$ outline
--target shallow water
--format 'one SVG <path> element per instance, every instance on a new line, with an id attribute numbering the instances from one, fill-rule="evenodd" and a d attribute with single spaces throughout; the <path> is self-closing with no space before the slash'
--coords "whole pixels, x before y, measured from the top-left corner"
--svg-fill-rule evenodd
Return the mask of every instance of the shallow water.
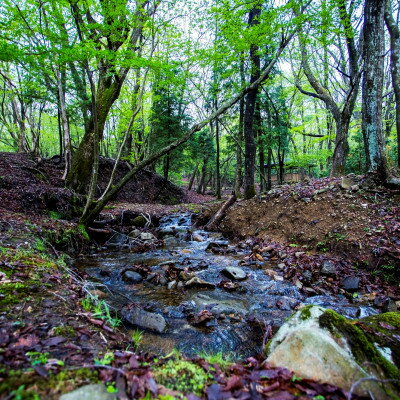
<path id="1" fill-rule="evenodd" d="M 238 265 L 246 255 L 218 234 L 193 229 L 190 214 L 177 214 L 164 217 L 160 223 L 159 232 L 166 240 L 168 246 L 141 254 L 130 253 L 128 249 L 116 251 L 105 251 L 81 258 L 76 263 L 77 267 L 84 270 L 94 282 L 101 282 L 109 289 L 110 295 L 107 301 L 117 310 L 130 303 L 137 303 L 145 310 L 163 315 L 167 322 L 166 333 L 158 334 L 148 331 L 143 335 L 142 349 L 163 354 L 167 353 L 176 348 L 189 355 L 204 351 L 212 353 L 221 351 L 232 353 L 237 357 L 246 357 L 260 352 L 265 328 L 269 324 L 276 330 L 301 304 L 316 304 L 331 308 L 348 317 L 373 313 L 373 310 L 353 305 L 343 296 L 324 296 L 306 297 L 292 283 L 276 281 L 264 273 L 263 263 L 258 262 L 253 265 Z M 168 289 L 167 285 L 156 284 L 144 281 L 137 284 L 127 284 L 122 278 L 122 272 L 128 267 L 139 265 L 149 266 L 152 272 L 164 274 L 167 267 L 164 262 L 171 262 L 179 269 L 194 273 L 203 280 L 217 285 L 223 280 L 229 280 L 221 271 L 226 267 L 240 267 L 247 275 L 247 279 L 236 282 L 240 285 L 236 291 L 227 291 L 221 288 L 180 288 Z M 215 317 L 203 325 L 194 325 L 192 318 L 202 310 L 209 310 Z M 234 254 L 214 254 L 206 249 L 211 243 L 219 243 L 222 248 Z M 195 235 L 199 235 L 205 240 L 201 242 L 192 240 Z"/>

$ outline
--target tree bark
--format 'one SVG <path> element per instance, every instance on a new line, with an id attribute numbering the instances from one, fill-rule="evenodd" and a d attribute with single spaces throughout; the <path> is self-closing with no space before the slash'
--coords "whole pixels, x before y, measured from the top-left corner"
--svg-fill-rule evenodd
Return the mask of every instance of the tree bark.
<path id="1" fill-rule="evenodd" d="M 386 0 L 385 15 L 385 20 L 390 36 L 391 65 L 390 66 L 391 70 L 392 82 L 395 98 L 396 108 L 396 122 L 397 144 L 397 165 L 400 169 L 400 31 L 399 27 L 394 18 L 392 13 L 391 0 Z"/>
<path id="2" fill-rule="evenodd" d="M 258 86 L 248 93 L 246 99 L 246 103 L 244 115 L 244 127 L 245 149 L 245 162 L 244 185 L 244 197 L 247 199 L 254 197 L 256 193 L 255 182 L 255 167 L 256 149 L 254 137 L 254 116 L 256 101 L 257 100 Z M 258 46 L 253 44 L 250 48 L 250 55 L 251 69 L 250 84 L 256 81 L 260 75 L 260 57 L 258 53 Z M 261 14 L 261 7 L 258 1 L 257 3 L 249 13 L 248 26 L 251 27 L 259 24 L 259 17 Z"/>
<path id="3" fill-rule="evenodd" d="M 225 216 L 227 211 L 236 201 L 236 195 L 233 193 L 229 199 L 220 207 L 216 213 L 206 225 L 205 228 L 207 230 L 211 230 L 216 228 L 217 226 Z"/>
<path id="4" fill-rule="evenodd" d="M 364 70 L 362 90 L 362 128 L 366 154 L 366 163 L 368 171 L 376 174 L 383 183 L 387 178 L 387 169 L 384 148 L 384 143 L 382 121 L 382 96 L 384 76 L 384 55 L 385 51 L 384 40 L 384 22 L 385 0 L 366 0 L 364 11 Z"/>
<path id="5" fill-rule="evenodd" d="M 236 160 L 235 181 L 235 185 L 234 190 L 237 198 L 241 197 L 241 188 L 243 184 L 243 165 L 242 148 L 244 124 L 244 115 L 245 99 L 241 97 L 239 105 L 239 123 L 237 135 L 236 146 Z M 240 57 L 240 74 L 242 88 L 245 84 L 243 52 Z"/>

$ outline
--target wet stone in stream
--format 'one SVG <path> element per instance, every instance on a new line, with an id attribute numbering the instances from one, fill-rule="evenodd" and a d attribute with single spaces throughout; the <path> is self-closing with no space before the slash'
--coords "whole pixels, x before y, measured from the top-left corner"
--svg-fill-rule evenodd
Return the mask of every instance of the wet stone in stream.
<path id="1" fill-rule="evenodd" d="M 160 220 L 158 235 L 164 239 L 164 247 L 141 254 L 134 254 L 123 248 L 116 251 L 106 251 L 79 259 L 76 263 L 77 267 L 85 271 L 93 281 L 106 285 L 110 292 L 107 301 L 135 327 L 146 330 L 141 349 L 163 354 L 170 352 L 174 347 L 189 355 L 193 355 L 203 350 L 213 353 L 221 351 L 234 353 L 238 357 L 251 356 L 261 351 L 264 329 L 267 324 L 277 329 L 301 304 L 319 304 L 333 309 L 349 317 L 354 317 L 361 313 L 368 314 L 375 311 L 350 304 L 344 296 L 322 296 L 306 297 L 292 283 L 276 280 L 264 272 L 268 269 L 278 269 L 276 265 L 261 263 L 243 263 L 244 254 L 240 248 L 236 248 L 218 234 L 193 229 L 190 214 L 169 215 Z M 128 271 L 135 272 L 136 282 L 126 282 L 123 277 Z"/>

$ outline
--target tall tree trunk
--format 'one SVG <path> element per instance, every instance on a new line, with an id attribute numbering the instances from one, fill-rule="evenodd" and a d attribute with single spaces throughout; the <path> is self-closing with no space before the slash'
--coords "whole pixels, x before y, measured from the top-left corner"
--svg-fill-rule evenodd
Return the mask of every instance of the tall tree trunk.
<path id="1" fill-rule="evenodd" d="M 197 163 L 194 169 L 190 179 L 188 187 L 188 191 L 192 190 L 193 185 L 195 180 L 196 175 L 198 171 L 198 169 L 199 163 Z"/>
<path id="2" fill-rule="evenodd" d="M 384 142 L 382 124 L 382 97 L 384 74 L 384 54 L 385 50 L 384 39 L 384 22 L 385 0 L 366 0 L 364 11 L 364 70 L 362 90 L 362 128 L 366 154 L 366 163 L 368 171 L 376 173 L 383 182 L 387 180 L 387 171 L 384 147 Z"/>
<path id="3" fill-rule="evenodd" d="M 240 99 L 239 108 L 239 123 L 237 135 L 236 148 L 236 161 L 235 180 L 235 184 L 234 191 L 237 198 L 241 198 L 241 188 L 243 184 L 243 165 L 242 148 L 243 138 L 244 122 L 244 118 L 245 98 L 244 97 Z M 240 56 L 240 72 L 241 86 L 244 87 L 245 85 L 244 60 L 244 56 L 243 51 Z"/>
<path id="4" fill-rule="evenodd" d="M 267 190 L 270 190 L 272 186 L 272 150 L 271 146 L 268 147 L 267 160 L 267 166 L 268 164 L 267 171 Z"/>
<path id="5" fill-rule="evenodd" d="M 395 96 L 396 107 L 396 121 L 397 143 L 397 164 L 400 169 L 400 31 L 399 27 L 394 18 L 392 13 L 391 0 L 386 0 L 385 15 L 385 21 L 390 34 L 391 68 L 392 84 Z"/>
<path id="6" fill-rule="evenodd" d="M 64 160 L 65 164 L 64 173 L 62 179 L 65 180 L 70 169 L 71 165 L 72 156 L 70 131 L 67 114 L 66 107 L 65 98 L 65 94 L 63 81 L 65 81 L 65 72 L 60 73 L 59 69 L 56 69 L 56 76 L 58 93 L 60 110 L 60 114 L 62 123 L 63 130 L 64 156 Z"/>
<path id="7" fill-rule="evenodd" d="M 202 167 L 201 174 L 199 182 L 197 189 L 197 193 L 201 194 L 205 182 L 207 169 L 208 158 L 204 158 Z"/>
<path id="8" fill-rule="evenodd" d="M 349 150 L 348 140 L 347 139 L 350 121 L 351 115 L 344 116 L 342 112 L 338 118 L 335 118 L 336 126 L 336 133 L 334 153 L 332 159 L 331 176 L 341 176 L 345 174 L 345 163 Z"/>
<path id="9" fill-rule="evenodd" d="M 264 192 L 265 188 L 265 161 L 264 144 L 265 146 L 264 140 L 262 136 L 263 133 L 261 123 L 262 123 L 261 116 L 260 103 L 258 100 L 256 107 L 254 118 L 255 124 L 255 129 L 257 140 L 259 160 L 259 169 L 260 189 L 260 193 Z"/>
<path id="10" fill-rule="evenodd" d="M 246 99 L 246 105 L 244 115 L 244 127 L 245 149 L 245 162 L 244 185 L 244 197 L 247 199 L 254 197 L 256 193 L 255 182 L 255 165 L 256 149 L 254 137 L 254 116 L 256 101 L 257 99 L 258 87 L 248 92 Z M 250 50 L 251 71 L 250 84 L 256 81 L 260 75 L 260 58 L 257 45 L 251 45 Z M 261 13 L 261 7 L 258 1 L 254 8 L 249 13 L 248 26 L 250 27 L 259 24 L 259 17 Z"/>

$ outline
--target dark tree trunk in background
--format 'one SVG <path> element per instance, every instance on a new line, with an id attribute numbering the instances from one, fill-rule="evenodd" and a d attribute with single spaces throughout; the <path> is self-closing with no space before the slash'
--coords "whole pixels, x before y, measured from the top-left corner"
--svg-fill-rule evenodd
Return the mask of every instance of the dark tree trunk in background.
<path id="1" fill-rule="evenodd" d="M 189 191 L 192 190 L 193 185 L 195 180 L 196 175 L 198 171 L 198 169 L 199 163 L 197 163 L 194 169 L 189 182 L 188 189 Z"/>
<path id="2" fill-rule="evenodd" d="M 400 169 L 400 31 L 399 27 L 394 18 L 392 13 L 391 0 L 387 0 L 385 10 L 385 21 L 389 31 L 390 35 L 391 64 L 392 85 L 394 92 L 395 98 L 396 108 L 396 121 L 397 143 L 397 165 Z"/>
<path id="3" fill-rule="evenodd" d="M 256 149 L 254 137 L 254 115 L 256 102 L 257 98 L 258 88 L 255 88 L 247 94 L 245 107 L 244 118 L 245 157 L 244 190 L 244 197 L 247 199 L 254 197 L 256 193 L 255 182 L 255 167 Z M 251 45 L 250 52 L 251 71 L 250 84 L 256 81 L 260 75 L 260 57 L 258 54 L 258 45 Z M 259 17 L 261 13 L 261 7 L 258 2 L 255 7 L 249 12 L 248 26 L 250 27 L 259 24 Z"/>
<path id="4" fill-rule="evenodd" d="M 203 165 L 202 167 L 201 174 L 199 182 L 197 189 L 197 193 L 201 194 L 202 192 L 206 177 L 207 170 L 207 166 L 208 160 L 206 157 L 203 161 Z"/>
<path id="5" fill-rule="evenodd" d="M 244 116 L 245 98 L 241 98 L 239 105 L 239 123 L 237 135 L 236 152 L 236 160 L 235 183 L 234 191 L 237 198 L 241 198 L 241 188 L 243 184 L 243 166 L 242 147 L 243 140 L 244 120 Z M 243 88 L 245 84 L 243 52 L 240 58 L 240 70 L 241 84 Z"/>
<path id="6" fill-rule="evenodd" d="M 384 142 L 382 120 L 382 96 L 384 76 L 384 57 L 385 51 L 384 38 L 384 22 L 385 0 L 366 0 L 364 11 L 364 71 L 362 87 L 362 128 L 366 154 L 366 163 L 368 171 L 376 173 L 382 181 L 386 181 L 387 177 L 387 171 L 384 147 Z"/>

